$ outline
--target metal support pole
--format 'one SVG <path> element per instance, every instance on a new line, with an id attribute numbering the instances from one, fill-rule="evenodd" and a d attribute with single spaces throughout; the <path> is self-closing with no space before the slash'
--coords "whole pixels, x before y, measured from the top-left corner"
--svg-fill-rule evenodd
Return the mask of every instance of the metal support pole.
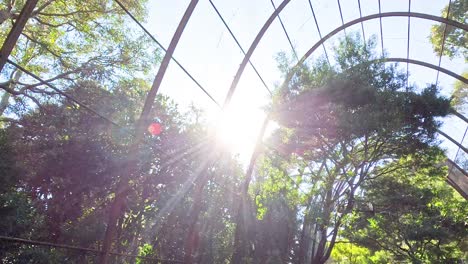
<path id="1" fill-rule="evenodd" d="M 140 143 L 143 139 L 146 127 L 149 123 L 149 119 L 157 93 L 163 79 L 168 66 L 176 47 L 185 28 L 199 0 L 191 0 L 173 36 L 170 44 L 160 66 L 151 88 L 146 98 L 142 112 L 136 126 L 136 136 L 129 152 L 131 157 L 136 157 Z M 129 184 L 129 180 L 131 176 L 135 171 L 137 167 L 137 160 L 133 159 L 126 167 L 126 171 L 122 173 L 122 178 L 118 184 L 117 190 L 115 195 L 115 199 L 111 205 L 106 232 L 103 242 L 102 255 L 100 262 L 101 264 L 105 264 L 109 263 L 109 254 L 117 227 L 117 221 L 122 213 L 124 203 L 130 188 Z"/>
<path id="2" fill-rule="evenodd" d="M 17 42 L 17 41 L 23 30 L 25 26 L 27 21 L 31 15 L 39 0 L 27 0 L 23 8 L 10 31 L 1 48 L 0 53 L 0 72 L 1 72 Z"/>

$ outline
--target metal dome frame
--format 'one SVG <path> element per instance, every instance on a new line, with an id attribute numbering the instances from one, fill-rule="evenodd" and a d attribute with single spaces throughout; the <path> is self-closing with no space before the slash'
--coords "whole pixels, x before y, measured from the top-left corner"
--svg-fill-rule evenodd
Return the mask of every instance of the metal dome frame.
<path id="1" fill-rule="evenodd" d="M 149 114 L 153 107 L 156 95 L 165 75 L 170 60 L 174 60 L 183 70 L 215 103 L 219 105 L 211 96 L 173 57 L 174 52 L 199 0 L 191 0 L 174 34 L 167 50 L 128 12 L 119 0 L 114 0 L 165 52 L 162 62 L 154 79 L 153 84 L 148 94 L 136 128 L 136 140 L 133 148 L 137 148 L 140 140 L 144 134 L 144 128 L 148 121 Z M 338 1 L 342 23 L 343 24 L 322 37 L 314 12 L 314 17 L 320 38 L 301 58 L 287 75 L 279 89 L 284 89 L 297 71 L 313 53 L 329 39 L 340 32 L 360 22 L 364 32 L 363 22 L 368 20 L 379 19 L 381 23 L 383 17 L 398 17 L 417 18 L 438 22 L 468 31 L 468 25 L 449 19 L 423 13 L 410 12 L 410 7 L 408 12 L 381 12 L 379 0 L 379 13 L 366 16 L 363 16 L 359 5 L 360 17 L 344 24 L 341 12 L 341 7 Z M 0 50 L 0 72 L 6 62 L 7 62 L 38 80 L 43 84 L 53 87 L 49 82 L 45 81 L 8 59 L 26 23 L 38 1 L 34 0 L 27 0 L 19 16 L 15 22 Z M 265 22 L 250 45 L 239 66 L 229 88 L 221 109 L 225 109 L 230 103 L 248 62 L 253 66 L 250 60 L 258 45 L 273 22 L 292 0 L 283 0 L 277 8 L 272 1 L 274 10 Z M 415 64 L 441 72 L 463 82 L 468 83 L 466 78 L 440 66 L 440 59 L 438 66 L 422 61 L 410 59 L 408 50 L 408 58 L 385 58 L 369 61 L 369 63 L 382 62 L 399 62 Z M 242 187 L 242 191 L 247 191 L 256 160 L 261 150 L 262 140 L 269 118 L 267 116 L 258 135 L 256 145 L 246 172 L 246 179 Z M 122 210 L 121 202 L 126 197 L 128 182 L 119 185 L 111 210 L 116 214 L 109 214 L 110 227 L 116 221 L 115 216 Z M 110 245 L 113 239 L 112 230 L 108 230 L 101 253 L 103 257 L 100 263 L 107 263 L 110 252 Z M 83 107 L 83 109 L 99 116 L 104 120 L 118 126 L 111 120 L 101 115 L 92 108 Z M 445 134 L 445 136 L 465 152 L 468 150 Z M 450 158 L 447 162 L 460 169 Z M 72 98 L 66 97 L 78 104 L 82 103 Z M 254 67 L 255 71 L 263 83 L 262 78 Z M 285 28 L 282 22 L 283 29 L 290 41 Z M 225 24 L 234 39 L 236 39 L 234 35 Z M 409 44 L 409 27 L 408 29 L 408 46 Z M 442 48 L 445 42 L 445 31 Z M 313 13 L 312 3 L 309 2 Z M 467 177 L 466 171 L 461 170 Z M 383 35 L 382 37 L 382 49 L 383 47 Z M 222 18 L 218 11 L 218 15 Z"/>

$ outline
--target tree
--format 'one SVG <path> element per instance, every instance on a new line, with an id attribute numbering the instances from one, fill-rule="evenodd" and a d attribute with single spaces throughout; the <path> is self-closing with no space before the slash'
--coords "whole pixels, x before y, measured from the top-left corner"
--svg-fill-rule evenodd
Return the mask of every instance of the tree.
<path id="1" fill-rule="evenodd" d="M 182 114 L 168 97 L 159 96 L 151 120 L 162 127 L 160 133 L 146 133 L 142 144 L 135 156 L 128 156 L 128 147 L 133 136 L 131 129 L 111 126 L 98 117 L 64 100 L 42 105 L 40 109 L 32 109 L 18 119 L 8 120 L 2 132 L 2 155 L 7 156 L 0 165 L 9 184 L 0 196 L 0 225 L 8 227 L 2 235 L 95 248 L 99 248 L 104 234 L 109 204 L 115 194 L 115 187 L 122 164 L 128 164 L 129 159 L 138 159 L 138 170 L 133 175 L 131 181 L 132 188 L 125 202 L 126 213 L 119 216 L 117 238 L 111 250 L 123 253 L 142 254 L 151 257 L 180 260 L 183 255 L 187 226 L 191 224 L 188 212 L 193 203 L 191 186 L 200 175 L 200 166 L 211 148 L 206 139 L 207 135 L 206 126 L 199 122 L 200 117 L 192 115 L 198 111 Z M 229 254 L 231 232 L 225 230 L 225 224 L 229 224 L 235 198 L 227 199 L 226 191 L 234 192 L 241 169 L 236 160 L 225 154 L 208 167 L 205 173 L 210 180 L 204 192 L 197 228 L 203 231 L 198 239 L 201 246 L 195 255 L 200 259 L 211 259 L 222 262 Z M 142 104 L 144 95 L 149 86 L 144 80 L 136 79 L 131 81 L 121 81 L 111 92 L 92 81 L 81 81 L 64 91 L 120 123 L 133 123 Z M 92 263 L 96 260 L 94 255 L 57 250 L 37 249 L 31 246 L 15 247 L 5 243 L 5 254 L 0 259 L 15 262 L 22 258 L 26 261 Z M 213 237 L 206 237 L 205 229 L 218 237 L 219 245 L 213 245 Z M 21 217 L 23 225 L 14 224 L 22 210 L 26 211 Z M 18 200 L 14 203 L 10 202 L 11 197 Z"/>
<path id="2" fill-rule="evenodd" d="M 105 84 L 107 90 L 112 90 L 121 79 L 133 79 L 137 72 L 145 73 L 157 62 L 158 54 L 149 44 L 149 40 L 137 31 L 131 30 L 124 11 L 113 1 L 73 1 L 53 0 L 39 3 L 28 21 L 16 46 L 11 55 L 12 60 L 25 68 L 51 82 L 60 89 L 64 89 L 72 85 L 78 80 L 95 80 Z M 0 86 L 2 92 L 0 103 L 0 116 L 8 110 L 15 115 L 27 111 L 31 104 L 39 106 L 48 101 L 56 99 L 57 92 L 53 90 L 15 68 L 9 64 L 2 73 L 3 80 Z M 25 1 L 17 1 L 5 0 L 0 3 L 0 40 L 4 40 L 18 15 Z M 145 15 L 145 1 L 122 1 L 138 19 L 143 19 Z"/>
<path id="3" fill-rule="evenodd" d="M 466 45 L 468 32 L 443 24 L 438 25 L 432 25 L 431 32 L 429 38 L 433 46 L 433 49 L 438 55 L 445 55 L 452 59 L 459 57 L 468 60 L 468 55 Z M 454 86 L 452 103 L 454 108 L 453 114 L 461 117 L 461 114 L 454 111 L 464 112 L 466 107 L 468 95 L 467 96 L 468 90 L 465 83 L 457 81 Z M 458 0 L 451 2 L 450 9 L 449 18 L 464 23 L 467 19 L 468 7 L 468 3 L 463 0 Z M 446 18 L 449 11 L 449 4 L 442 11 L 442 16 Z M 468 73 L 461 74 L 465 77 Z M 443 48 L 443 54 L 441 53 Z"/>
<path id="4" fill-rule="evenodd" d="M 452 95 L 453 99 L 452 102 L 452 106 L 457 110 L 461 112 L 463 112 L 467 111 L 468 103 L 468 84 L 464 83 L 460 81 L 456 81 L 454 85 L 454 89 Z M 463 77 L 467 78 L 468 76 L 468 72 L 463 73 Z"/>
<path id="5" fill-rule="evenodd" d="M 449 100 L 438 96 L 436 88 L 431 86 L 418 93 L 404 85 L 406 77 L 398 72 L 395 66 L 386 67 L 382 64 L 372 64 L 365 63 L 377 58 L 373 51 L 374 41 L 363 45 L 359 37 L 344 39 L 335 51 L 339 68 L 321 68 L 322 62 L 310 70 L 306 68 L 296 74 L 273 108 L 273 117 L 284 128 L 277 133 L 276 140 L 270 144 L 275 148 L 268 155 L 279 155 L 292 161 L 278 167 L 285 176 L 296 170 L 309 191 L 304 202 L 305 209 L 302 224 L 303 240 L 300 245 L 302 254 L 299 258 L 300 263 L 323 263 L 329 258 L 345 218 L 354 211 L 357 193 L 366 181 L 389 173 L 397 168 L 384 165 L 411 153 L 427 151 L 435 142 L 434 137 L 435 130 L 440 124 L 433 119 L 438 116 L 445 116 L 449 110 Z"/>
<path id="6" fill-rule="evenodd" d="M 431 33 L 429 38 L 433 46 L 434 51 L 439 55 L 442 55 L 442 45 L 445 35 L 445 42 L 443 50 L 443 55 L 449 56 L 450 58 L 459 57 L 457 56 L 464 58 L 466 62 L 468 59 L 468 52 L 466 46 L 468 39 L 468 33 L 463 30 L 444 24 L 440 24 L 438 25 L 433 25 L 431 29 Z M 451 2 L 450 11 L 448 4 L 442 11 L 441 17 L 447 18 L 448 12 L 450 12 L 448 18 L 454 20 L 465 23 L 468 18 L 468 2 L 464 0 L 455 0 Z"/>
<path id="7" fill-rule="evenodd" d="M 361 208 L 352 216 L 343 233 L 345 237 L 358 244 L 374 251 L 382 250 L 388 252 L 394 260 L 408 260 L 414 263 L 456 263 L 464 257 L 463 253 L 467 249 L 462 246 L 468 235 L 465 217 L 468 212 L 468 202 L 446 183 L 445 178 L 447 171 L 446 167 L 439 165 L 445 159 L 444 154 L 439 150 L 435 149 L 427 154 L 413 154 L 396 161 L 403 165 L 400 169 L 367 182 L 363 187 L 363 194 L 358 200 Z"/>
<path id="8" fill-rule="evenodd" d="M 331 255 L 332 263 L 353 264 L 359 264 L 376 263 L 380 257 L 379 255 L 375 256 L 372 253 L 369 249 L 344 240 L 345 241 L 338 241 L 341 243 L 336 243 Z"/>

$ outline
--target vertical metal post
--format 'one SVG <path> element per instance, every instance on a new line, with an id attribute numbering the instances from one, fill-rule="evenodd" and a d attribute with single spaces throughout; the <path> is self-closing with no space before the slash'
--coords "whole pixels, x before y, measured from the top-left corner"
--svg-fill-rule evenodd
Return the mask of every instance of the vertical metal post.
<path id="1" fill-rule="evenodd" d="M 444 27 L 444 29 L 442 43 L 441 49 L 439 57 L 438 65 L 440 68 L 441 64 L 441 61 L 443 54 L 445 46 L 446 37 L 447 31 L 447 24 L 445 24 Z M 449 1 L 447 10 L 447 14 L 446 19 L 448 20 L 450 16 L 451 6 L 452 1 L 450 0 Z M 435 85 L 438 86 L 439 74 L 439 70 L 437 73 Z"/>
<path id="2" fill-rule="evenodd" d="M 410 21 L 411 16 L 408 16 L 407 41 L 407 60 L 409 60 L 410 40 L 410 31 L 411 19 Z M 406 73 L 406 90 L 408 93 L 409 89 L 409 62 L 407 62 Z M 409 0 L 408 13 L 412 12 L 411 11 L 411 0 Z"/>
<path id="3" fill-rule="evenodd" d="M 176 47 L 185 28 L 199 0 L 191 0 L 174 34 L 157 73 L 151 88 L 146 98 L 142 112 L 136 126 L 136 135 L 129 152 L 131 157 L 136 157 L 138 152 L 138 148 L 144 136 L 146 128 L 149 123 L 152 110 L 157 93 L 163 79 L 168 66 Z M 119 181 L 114 201 L 111 205 L 107 227 L 102 248 L 102 255 L 99 263 L 104 264 L 109 263 L 109 254 L 117 227 L 117 221 L 122 213 L 125 200 L 130 189 L 129 182 L 130 177 L 136 170 L 138 161 L 134 159 L 130 161 L 122 175 L 122 179 Z"/>
<path id="4" fill-rule="evenodd" d="M 365 46 L 367 45 L 366 40 L 364 28 L 363 21 L 361 21 L 361 28 L 363 36 L 363 41 Z M 362 20 L 362 12 L 360 0 L 358 0 L 358 5 L 360 17 Z"/>
<path id="5" fill-rule="evenodd" d="M 285 7 L 291 0 L 283 0 L 283 1 L 268 19 L 263 26 L 252 43 L 250 47 L 244 57 L 239 67 L 232 83 L 228 92 L 225 100 L 223 105 L 223 109 L 226 109 L 230 102 L 239 82 L 242 75 L 245 69 L 246 65 L 249 61 L 252 55 L 265 33 L 276 17 Z"/>
<path id="6" fill-rule="evenodd" d="M 27 0 L 23 8 L 15 22 L 7 37 L 2 45 L 0 52 L 0 72 L 2 71 L 5 64 L 6 64 L 7 60 L 16 44 L 19 37 L 23 30 L 25 26 L 27 21 L 31 15 L 39 0 Z"/>
<path id="7" fill-rule="evenodd" d="M 382 17 L 379 17 L 380 23 L 380 28 L 381 44 L 382 52 L 382 56 L 383 58 L 385 54 L 384 51 L 384 45 L 383 36 L 382 21 Z M 382 1 L 378 0 L 379 12 L 379 16 L 381 13 L 381 2 Z"/>
<path id="8" fill-rule="evenodd" d="M 320 29 L 312 4 L 311 0 L 308 1 L 308 2 L 313 15 L 314 20 L 317 28 L 320 39 L 322 39 L 322 35 Z M 331 65 L 326 49 L 324 44 L 322 44 L 323 50 L 324 48 L 324 53 L 326 57 L 328 63 L 331 67 Z M 299 65 L 299 62 L 298 63 Z M 301 63 L 302 65 L 302 62 Z"/>

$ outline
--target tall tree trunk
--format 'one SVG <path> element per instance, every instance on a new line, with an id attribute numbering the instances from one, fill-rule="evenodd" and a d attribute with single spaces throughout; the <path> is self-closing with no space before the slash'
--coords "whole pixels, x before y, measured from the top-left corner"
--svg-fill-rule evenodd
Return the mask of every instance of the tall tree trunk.
<path id="1" fill-rule="evenodd" d="M 117 196 L 124 194 L 116 192 L 116 197 L 113 202 L 110 208 L 109 216 L 107 224 L 107 227 L 101 250 L 102 252 L 100 263 L 105 264 L 109 263 L 110 255 L 107 253 L 111 251 L 114 234 L 117 229 L 117 221 L 121 215 L 124 203 L 124 198 L 118 198 Z"/>
<path id="2" fill-rule="evenodd" d="M 326 245 L 327 243 L 327 231 L 330 221 L 330 216 L 334 204 L 332 200 L 332 190 L 331 186 L 328 186 L 324 203 L 324 208 L 323 213 L 321 217 L 320 223 L 316 223 L 318 227 L 319 239 L 316 253 L 313 255 L 311 264 L 320 264 L 325 263 L 326 259 L 324 259 Z"/>
<path id="3" fill-rule="evenodd" d="M 310 242 L 309 244 L 309 239 L 307 239 L 306 235 L 310 229 L 310 221 L 308 215 L 308 213 L 305 213 L 304 217 L 302 230 L 301 233 L 299 248 L 298 259 L 299 263 L 306 263 L 306 255 L 309 248 Z"/>
<path id="4" fill-rule="evenodd" d="M 26 0 L 23 6 L 19 15 L 16 19 L 6 38 L 4 40 L 2 45 L 0 49 L 0 73 L 4 68 L 4 67 L 7 62 L 8 58 L 13 50 L 17 43 L 18 39 L 23 31 L 25 26 L 32 14 L 39 0 Z"/>
<path id="5" fill-rule="evenodd" d="M 16 86 L 18 82 L 23 75 L 24 74 L 21 70 L 17 69 L 13 72 L 12 76 L 13 76 L 8 82 L 8 89 L 12 91 L 16 91 Z M 5 90 L 0 101 L 0 116 L 2 116 L 6 110 L 9 105 L 9 98 L 10 100 L 12 94 L 6 91 Z M 25 58 L 24 56 L 21 60 L 21 65 L 27 65 L 27 63 L 32 59 L 30 58 Z M 29 43 L 26 47 L 26 49 L 34 49 L 37 45 L 37 44 L 33 42 L 34 43 Z"/>
<path id="6" fill-rule="evenodd" d="M 170 61 L 181 36 L 194 10 L 198 3 L 198 0 L 191 0 L 172 38 L 168 48 L 153 82 L 152 86 L 147 95 L 142 112 L 136 126 L 135 139 L 130 154 L 137 153 L 138 148 L 143 138 L 150 119 L 150 115 L 153 109 L 153 105 L 158 91 L 163 79 Z M 137 160 L 134 160 L 129 167 L 129 171 L 127 171 L 119 182 L 119 188 L 114 201 L 111 207 L 108 223 L 102 249 L 103 254 L 99 264 L 107 264 L 109 259 L 108 255 L 116 229 L 116 218 L 121 214 L 125 200 L 127 196 L 127 192 L 130 187 L 129 184 L 129 180 L 132 173 L 136 172 L 137 165 Z M 129 156 L 135 159 L 138 156 Z"/>
<path id="7" fill-rule="evenodd" d="M 122 231 L 124 228 L 124 223 L 125 221 L 124 216 L 121 216 L 118 220 L 117 224 L 118 228 L 117 235 L 116 234 L 117 240 L 119 242 L 116 248 L 116 251 L 120 253 L 122 252 L 122 246 L 124 246 L 120 242 L 122 239 Z"/>
<path id="8" fill-rule="evenodd" d="M 136 221 L 135 219 L 136 230 L 132 240 L 131 247 L 132 253 L 130 254 L 134 255 L 138 255 L 138 253 L 139 239 L 142 230 L 142 226 L 143 226 L 141 222 L 142 218 L 143 212 L 141 209 L 138 215 Z M 135 264 L 137 260 L 137 258 L 133 259 L 132 259 L 131 263 Z"/>
<path id="9" fill-rule="evenodd" d="M 197 226 L 198 221 L 202 206 L 203 190 L 209 179 L 208 175 L 206 174 L 200 178 L 197 182 L 194 191 L 194 199 L 192 208 L 189 217 L 190 222 L 189 224 L 188 233 L 185 245 L 185 263 L 190 264 L 194 263 L 194 258 L 193 253 L 198 249 L 199 237 Z"/>
<path id="10" fill-rule="evenodd" d="M 246 176 L 241 188 L 241 201 L 239 201 L 238 210 L 237 208 L 236 224 L 234 242 L 234 249 L 233 254 L 231 258 L 231 263 L 242 263 L 242 260 L 245 255 L 244 249 L 246 245 L 243 245 L 242 239 L 246 237 L 245 230 L 247 230 L 248 221 L 244 221 L 244 220 L 248 214 L 244 214 L 244 212 L 250 209 L 248 191 L 249 187 L 252 177 L 255 165 L 257 159 L 260 154 L 262 147 L 262 140 L 269 122 L 269 117 L 267 116 L 264 121 L 256 140 L 256 145 L 251 157 L 248 168 L 246 172 Z"/>
<path id="11" fill-rule="evenodd" d="M 248 246 L 249 239 L 247 230 L 251 224 L 248 218 L 249 213 L 247 212 L 251 206 L 248 206 L 248 197 L 244 197 L 244 195 L 242 195 L 237 211 L 236 222 L 236 227 L 234 237 L 233 254 L 231 258 L 231 263 L 245 263 L 244 259 L 248 254 L 248 250 L 249 244 Z"/>
<path id="12" fill-rule="evenodd" d="M 11 8 L 7 8 L 9 9 L 4 9 L 0 10 L 0 25 L 4 23 L 4 22 L 12 17 L 11 10 Z"/>
<path id="13" fill-rule="evenodd" d="M 9 105 L 9 100 L 11 97 L 11 93 L 4 91 L 4 93 L 0 101 L 0 116 L 4 116 L 3 115 Z M 23 74 L 23 72 L 19 70 L 15 70 L 14 75 L 13 73 L 13 78 L 9 81 L 8 88 L 9 89 L 14 91 L 17 83 Z"/>

